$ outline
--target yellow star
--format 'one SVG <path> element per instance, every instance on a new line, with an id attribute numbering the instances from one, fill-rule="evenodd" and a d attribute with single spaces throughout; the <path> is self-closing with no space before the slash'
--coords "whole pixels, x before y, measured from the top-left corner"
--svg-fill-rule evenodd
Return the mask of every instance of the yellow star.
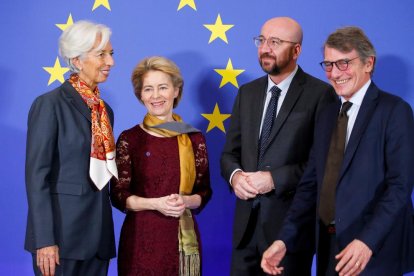
<path id="1" fill-rule="evenodd" d="M 207 129 L 207 133 L 208 132 L 215 127 L 219 128 L 221 130 L 225 133 L 225 130 L 223 122 L 225 120 L 231 116 L 231 114 L 221 114 L 217 103 L 216 104 L 214 108 L 213 113 L 209 114 L 200 114 L 204 117 L 208 120 L 209 120 L 209 124 Z"/>
<path id="2" fill-rule="evenodd" d="M 210 43 L 215 40 L 215 39 L 220 38 L 226 43 L 228 43 L 227 39 L 226 32 L 227 31 L 233 27 L 235 25 L 224 25 L 222 22 L 220 14 L 219 13 L 215 23 L 216 24 L 211 25 L 207 24 L 204 24 L 204 28 L 205 27 L 212 32 L 208 43 Z"/>
<path id="3" fill-rule="evenodd" d="M 67 67 L 61 67 L 61 65 L 58 56 L 53 67 L 43 67 L 44 70 L 47 71 L 50 75 L 48 86 L 56 80 L 60 81 L 62 84 L 64 81 L 64 74 L 69 71 L 69 68 Z"/>
<path id="4" fill-rule="evenodd" d="M 71 13 L 70 13 L 68 18 L 66 24 L 55 24 L 57 27 L 63 31 L 74 23 L 73 20 Z"/>
<path id="5" fill-rule="evenodd" d="M 196 11 L 196 9 L 197 11 L 196 6 L 194 1 L 196 0 L 180 0 L 180 1 L 177 11 L 178 11 L 183 8 L 183 7 L 187 5 L 189 6 Z"/>
<path id="6" fill-rule="evenodd" d="M 109 5 L 109 0 L 95 0 L 92 10 L 93 11 L 97 8 L 102 5 L 103 6 L 109 10 L 110 11 L 111 11 L 110 4 Z"/>
<path id="7" fill-rule="evenodd" d="M 233 67 L 230 57 L 227 64 L 227 65 L 225 69 L 214 69 L 216 72 L 222 76 L 222 79 L 219 88 L 223 87 L 225 84 L 229 83 L 233 84 L 237 89 L 238 87 L 238 83 L 236 77 L 246 70 L 237 69 L 233 69 Z"/>

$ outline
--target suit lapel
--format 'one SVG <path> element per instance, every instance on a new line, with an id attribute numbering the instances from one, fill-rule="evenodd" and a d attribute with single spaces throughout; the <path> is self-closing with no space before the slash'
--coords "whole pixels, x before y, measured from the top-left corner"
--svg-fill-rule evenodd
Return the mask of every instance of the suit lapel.
<path id="1" fill-rule="evenodd" d="M 320 165 L 321 171 L 321 178 L 319 183 L 321 183 L 324 176 L 326 165 L 327 158 L 334 129 L 336 127 L 337 119 L 341 105 L 341 103 L 338 99 L 338 102 L 330 104 L 326 107 L 324 111 L 321 115 L 319 119 L 317 127 L 315 128 L 317 132 L 315 135 L 318 137 L 315 141 L 314 149 L 318 152 L 316 154 L 317 156 L 317 161 Z"/>
<path id="2" fill-rule="evenodd" d="M 359 111 L 349 140 L 345 151 L 344 156 L 342 167 L 338 181 L 339 183 L 344 173 L 349 165 L 353 157 L 361 139 L 371 119 L 376 107 L 378 103 L 378 99 L 379 93 L 378 89 L 373 82 L 371 83 L 363 100 Z"/>
<path id="3" fill-rule="evenodd" d="M 252 93 L 253 97 L 251 100 L 251 108 L 253 111 L 249 113 L 252 114 L 251 120 L 252 130 L 250 134 L 252 137 L 248 140 L 252 141 L 251 145 L 253 146 L 253 152 L 258 153 L 258 148 L 260 133 L 260 127 L 264 108 L 264 104 L 266 96 L 268 81 L 267 76 L 261 79 L 255 91 L 257 91 L 261 94 L 258 95 L 257 92 Z M 256 110 L 259 110 L 259 112 L 254 111 Z"/>
<path id="4" fill-rule="evenodd" d="M 292 80 L 282 105 L 276 118 L 270 134 L 268 146 L 272 143 L 270 142 L 273 141 L 291 112 L 295 104 L 302 93 L 303 89 L 302 85 L 305 80 L 304 79 L 305 75 L 301 68 L 299 67 L 297 72 Z"/>
<path id="5" fill-rule="evenodd" d="M 90 110 L 79 94 L 68 81 L 67 81 L 62 84 L 62 88 L 63 94 L 70 103 L 88 120 L 91 121 L 91 112 Z"/>

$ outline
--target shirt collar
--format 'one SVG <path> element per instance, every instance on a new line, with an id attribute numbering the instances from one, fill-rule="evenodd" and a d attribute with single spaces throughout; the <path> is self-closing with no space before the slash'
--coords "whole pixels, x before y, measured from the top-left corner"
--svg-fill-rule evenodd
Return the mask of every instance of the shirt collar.
<path id="1" fill-rule="evenodd" d="M 363 99 L 367 91 L 369 86 L 371 83 L 371 79 L 369 79 L 351 98 L 348 100 L 354 105 L 361 106 Z M 341 101 L 342 103 L 346 101 L 341 95 Z"/>
<path id="2" fill-rule="evenodd" d="M 275 85 L 278 85 L 276 86 L 283 91 L 280 93 L 286 93 L 296 73 L 298 69 L 298 65 L 296 65 L 295 69 L 282 81 L 278 84 L 275 84 L 271 79 L 269 74 L 268 77 L 268 83 L 267 92 L 269 93 L 271 88 Z"/>

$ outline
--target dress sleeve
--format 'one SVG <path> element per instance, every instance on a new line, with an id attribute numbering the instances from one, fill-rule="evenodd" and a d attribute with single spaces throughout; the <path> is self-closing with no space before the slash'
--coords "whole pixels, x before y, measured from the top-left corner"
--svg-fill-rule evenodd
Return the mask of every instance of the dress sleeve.
<path id="1" fill-rule="evenodd" d="M 212 191 L 210 185 L 210 178 L 208 157 L 206 143 L 205 138 L 202 134 L 198 134 L 193 136 L 192 142 L 195 155 L 196 177 L 195 183 L 193 189 L 193 194 L 197 194 L 200 195 L 202 200 L 200 206 L 192 211 L 197 214 L 202 210 L 210 199 L 212 195 Z"/>
<path id="2" fill-rule="evenodd" d="M 123 132 L 118 139 L 116 149 L 116 162 L 118 170 L 119 178 L 117 179 L 113 177 L 111 181 L 111 188 L 110 193 L 112 205 L 118 209 L 122 212 L 126 212 L 126 199 L 132 195 L 130 188 L 131 183 L 132 165 L 130 151 L 131 153 L 130 145 L 127 134 Z"/>

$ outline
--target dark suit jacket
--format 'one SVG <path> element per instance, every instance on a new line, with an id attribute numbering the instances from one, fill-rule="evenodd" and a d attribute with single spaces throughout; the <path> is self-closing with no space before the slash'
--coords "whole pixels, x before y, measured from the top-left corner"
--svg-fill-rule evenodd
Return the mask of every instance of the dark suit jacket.
<path id="1" fill-rule="evenodd" d="M 363 100 L 347 145 L 336 191 L 336 236 L 340 251 L 353 240 L 358 239 L 364 242 L 373 252 L 373 256 L 362 275 L 401 275 L 403 271 L 414 270 L 414 224 L 411 197 L 414 181 L 414 121 L 411 107 L 401 99 L 378 89 L 372 82 Z M 295 247 L 296 234 L 301 231 L 306 219 L 313 218 L 313 206 L 318 203 L 331 136 L 340 109 L 340 104 L 331 104 L 322 112 L 316 126 L 314 144 L 307 169 L 299 186 L 291 208 L 279 237 L 286 242 L 288 250 Z"/>
<path id="2" fill-rule="evenodd" d="M 262 171 L 270 171 L 276 187 L 274 191 L 260 197 L 261 205 L 260 209 L 264 232 L 269 244 L 274 241 L 287 211 L 290 205 L 298 183 L 303 173 L 312 143 L 313 131 L 315 118 L 322 107 L 328 103 L 337 99 L 331 87 L 327 84 L 303 72 L 302 68 L 299 68 L 291 83 L 281 108 L 274 123 L 270 137 L 270 143 L 264 155 L 264 159 L 262 168 L 257 168 L 258 152 L 258 144 L 260 127 L 266 94 L 268 75 L 241 86 L 234 104 L 230 125 L 221 159 L 221 174 L 228 182 L 232 172 L 239 168 L 247 172 Z M 233 234 L 233 247 L 238 246 L 246 230 L 252 206 L 252 200 L 244 201 L 237 198 Z M 307 238 L 308 242 L 314 239 Z M 308 246 L 312 247 L 312 242 Z"/>
<path id="3" fill-rule="evenodd" d="M 89 168 L 91 144 L 91 113 L 79 94 L 69 83 L 65 82 L 58 88 L 37 98 L 30 109 L 28 120 L 26 159 L 26 187 L 29 206 L 26 232 L 25 249 L 33 253 L 39 248 L 58 244 L 60 257 L 80 260 L 89 259 L 97 254 L 104 259 L 114 258 L 116 252 L 114 238 L 112 212 L 109 197 L 108 185 L 99 192 L 89 178 Z M 113 124 L 113 113 L 110 107 L 106 105 L 111 122 Z"/>

